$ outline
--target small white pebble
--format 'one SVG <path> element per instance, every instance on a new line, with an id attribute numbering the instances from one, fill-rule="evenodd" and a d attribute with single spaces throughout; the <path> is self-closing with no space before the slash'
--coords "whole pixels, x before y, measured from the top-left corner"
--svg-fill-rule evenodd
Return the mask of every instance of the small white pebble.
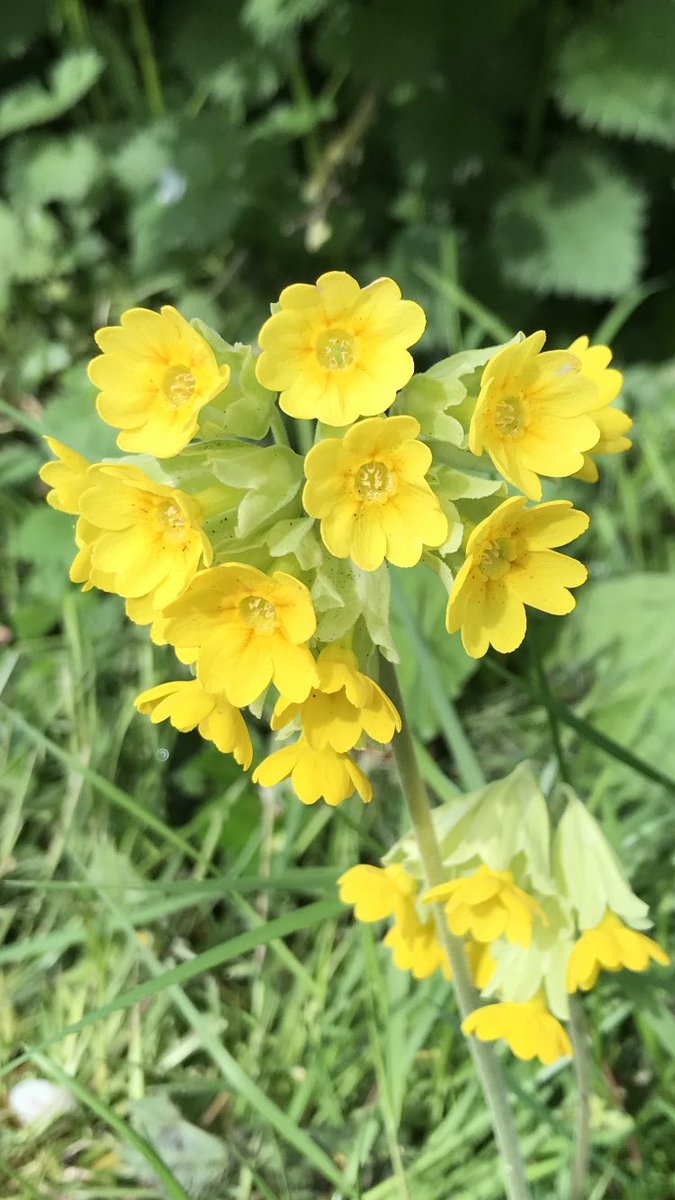
<path id="1" fill-rule="evenodd" d="M 27 1126 L 38 1120 L 51 1120 L 75 1108 L 75 1102 L 68 1090 L 45 1079 L 35 1078 L 24 1078 L 10 1089 L 8 1100 L 10 1110 L 22 1126 Z"/>

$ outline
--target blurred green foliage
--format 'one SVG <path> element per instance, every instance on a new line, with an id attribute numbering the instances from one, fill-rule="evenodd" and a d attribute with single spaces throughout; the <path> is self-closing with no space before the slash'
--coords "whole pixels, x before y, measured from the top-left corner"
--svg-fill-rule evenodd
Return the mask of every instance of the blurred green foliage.
<path id="1" fill-rule="evenodd" d="M 155 303 L 170 296 L 179 306 L 220 326 L 227 337 L 251 337 L 280 285 L 292 278 L 312 278 L 336 262 L 366 278 L 387 269 L 430 310 L 428 350 L 444 348 L 449 339 L 447 300 L 419 274 L 425 265 L 461 281 L 464 290 L 500 313 L 510 328 L 543 323 L 564 337 L 597 321 L 598 303 L 618 300 L 656 273 L 661 280 L 675 269 L 670 152 L 675 141 L 675 71 L 670 50 L 675 34 L 675 12 L 669 0 L 570 1 L 477 0 L 469 6 L 437 0 L 244 0 L 240 2 L 157 0 L 29 0 L 2 8 L 0 42 L 5 88 L 0 101 L 0 169 L 5 199 L 0 206 L 0 304 L 3 348 L 13 392 L 43 390 L 89 346 L 90 328 L 131 303 Z M 660 356 L 675 350 L 675 331 L 658 302 L 632 322 L 629 345 L 641 345 L 645 327 Z M 469 328 L 465 340 L 476 341 L 481 331 Z"/>

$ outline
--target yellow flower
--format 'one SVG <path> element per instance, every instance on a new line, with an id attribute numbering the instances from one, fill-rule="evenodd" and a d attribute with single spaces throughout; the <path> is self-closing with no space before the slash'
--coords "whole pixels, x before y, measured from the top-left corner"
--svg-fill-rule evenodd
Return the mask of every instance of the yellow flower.
<path id="1" fill-rule="evenodd" d="M 494 974 L 498 964 L 491 953 L 489 943 L 483 943 L 473 940 L 469 940 L 466 947 L 472 977 L 477 990 L 481 991 L 488 985 Z"/>
<path id="2" fill-rule="evenodd" d="M 253 781 L 265 787 L 273 786 L 290 776 L 292 785 L 299 799 L 306 805 L 314 804 L 322 797 L 329 806 L 337 806 L 356 791 L 364 803 L 372 801 L 372 788 L 362 770 L 345 754 L 339 754 L 331 749 L 314 750 L 301 735 L 295 743 L 285 746 L 269 755 L 254 771 Z"/>
<path id="3" fill-rule="evenodd" d="M 622 388 L 623 378 L 621 372 L 609 366 L 613 355 L 610 348 L 602 344 L 590 346 L 588 337 L 584 336 L 576 339 L 569 348 L 569 352 L 579 358 L 583 375 L 591 379 L 598 386 L 599 407 L 592 418 L 599 431 L 599 439 L 589 452 L 583 453 L 584 463 L 575 476 L 586 482 L 597 482 L 599 474 L 595 459 L 595 454 L 615 454 L 628 450 L 633 443 L 625 436 L 632 426 L 632 420 L 626 413 L 610 406 Z"/>
<path id="4" fill-rule="evenodd" d="M 469 442 L 472 453 L 479 455 L 486 451 L 503 477 L 531 499 L 539 500 L 543 494 L 539 475 L 562 477 L 574 474 L 583 467 L 583 452 L 597 444 L 598 429 L 589 413 L 602 406 L 597 385 L 588 373 L 584 372 L 579 358 L 568 351 L 540 352 L 547 336 L 541 330 L 519 343 L 506 346 L 489 361 L 483 372 L 480 392 L 471 420 Z"/>
<path id="5" fill-rule="evenodd" d="M 338 879 L 340 901 L 354 906 L 354 915 L 360 922 L 373 923 L 393 915 L 403 927 L 406 934 L 414 930 L 414 925 L 407 925 L 413 901 L 418 888 L 417 881 L 399 864 L 392 864 L 383 868 L 365 864 L 359 864 L 347 870 Z"/>
<path id="6" fill-rule="evenodd" d="M 392 952 L 394 963 L 399 970 L 410 970 L 415 978 L 422 979 L 431 975 L 440 967 L 449 979 L 450 975 L 446 957 L 437 937 L 433 917 L 422 923 L 417 914 L 414 902 L 419 884 L 399 863 L 382 868 L 368 865 L 359 865 L 351 868 L 338 879 L 341 902 L 354 905 L 354 914 L 359 921 L 370 923 L 392 916 L 395 922 L 384 938 L 384 943 Z"/>
<path id="7" fill-rule="evenodd" d="M 280 729 L 301 713 L 303 736 L 313 748 L 319 750 L 329 747 L 340 753 L 353 749 L 364 732 L 377 742 L 390 743 L 395 731 L 401 729 L 401 719 L 395 707 L 379 686 L 366 675 L 358 671 L 356 658 L 352 651 L 338 645 L 329 645 L 320 654 L 317 661 L 319 683 L 302 705 L 290 703 L 282 696 L 277 702 L 271 720 L 272 729 Z"/>
<path id="8" fill-rule="evenodd" d="M 100 464 L 89 469 L 86 488 L 80 494 L 80 519 L 75 530 L 79 551 L 71 569 L 71 579 L 131 598 L 143 597 L 156 609 L 160 609 L 178 597 L 197 572 L 201 560 L 211 562 L 212 548 L 201 528 L 202 509 L 194 498 L 177 489 L 154 482 L 138 468 L 121 464 Z"/>
<path id="9" fill-rule="evenodd" d="M 59 511 L 74 515 L 80 515 L 80 502 L 82 493 L 88 484 L 87 474 L 91 465 L 88 460 L 67 446 L 51 437 L 44 437 L 56 460 L 45 463 L 39 472 L 39 476 L 51 489 L 47 494 L 46 499 L 50 506 Z"/>
<path id="10" fill-rule="evenodd" d="M 429 918 L 423 923 L 414 913 L 414 926 L 404 935 L 403 927 L 397 921 L 388 931 L 383 940 L 383 944 L 391 950 L 394 964 L 398 969 L 410 971 L 415 979 L 421 980 L 430 977 L 440 968 L 446 979 L 450 980 L 452 976 L 446 954 L 437 936 L 434 918 Z"/>
<path id="11" fill-rule="evenodd" d="M 536 997 L 528 1002 L 504 1002 L 491 1004 L 474 1010 L 462 1023 L 461 1029 L 467 1036 L 473 1034 L 482 1041 L 494 1041 L 502 1037 L 519 1059 L 529 1060 L 536 1057 L 544 1064 L 549 1064 L 564 1056 L 571 1056 L 573 1052 L 569 1038 L 563 1026 L 550 1012 L 541 998 Z"/>
<path id="12" fill-rule="evenodd" d="M 301 703 L 318 683 L 316 665 L 306 643 L 315 632 L 316 620 L 309 592 L 302 582 L 280 571 L 267 575 L 253 566 L 234 562 L 221 565 L 199 573 L 181 598 L 166 610 L 167 621 L 162 631 L 168 642 L 179 648 L 197 647 L 197 673 L 205 689 L 213 693 L 223 692 L 232 704 L 241 708 L 255 701 L 272 681 L 292 702 Z"/>
<path id="13" fill-rule="evenodd" d="M 350 557 L 365 570 L 374 571 L 386 558 L 399 567 L 412 567 L 419 561 L 424 545 L 438 547 L 447 539 L 448 525 L 439 501 L 424 478 L 433 460 L 430 449 L 417 439 L 420 424 L 411 416 L 375 417 L 354 425 L 342 439 L 330 438 L 315 444 L 305 459 L 306 484 L 303 493 L 303 505 L 310 515 L 321 520 L 321 534 L 328 551 L 338 558 Z"/>
<path id="14" fill-rule="evenodd" d="M 110 425 L 122 430 L 117 439 L 120 448 L 131 453 L 150 453 L 159 458 L 171 457 L 179 453 L 196 434 L 200 410 L 229 382 L 230 366 L 218 364 L 210 346 L 176 309 L 165 305 L 159 313 L 141 308 L 130 309 L 121 316 L 121 325 L 102 328 L 96 333 L 95 340 L 103 353 L 89 363 L 88 376 L 100 392 L 97 401 L 98 414 Z"/>
<path id="15" fill-rule="evenodd" d="M 633 442 L 624 435 L 632 428 L 632 420 L 626 413 L 618 409 L 610 407 L 593 413 L 593 419 L 597 426 L 600 434 L 599 439 L 590 453 L 584 453 L 584 464 L 581 470 L 576 473 L 576 477 L 585 482 L 596 483 L 599 478 L 599 471 L 594 459 L 597 454 L 610 455 L 624 452 L 631 448 Z"/>
<path id="16" fill-rule="evenodd" d="M 139 712 L 149 716 L 152 722 L 156 724 L 168 719 L 173 727 L 182 732 L 197 728 L 203 738 L 213 742 L 220 752 L 233 754 L 236 761 L 246 769 L 250 766 L 253 754 L 253 748 L 246 724 L 240 712 L 222 695 L 211 695 L 205 691 L 198 680 L 166 682 L 143 692 L 134 700 L 134 705 Z"/>
<path id="17" fill-rule="evenodd" d="M 445 912 L 449 930 L 457 936 L 471 935 L 477 942 L 490 943 L 503 936 L 512 943 L 528 947 L 531 941 L 534 917 L 538 915 L 545 919 L 543 911 L 535 900 L 515 884 L 511 871 L 495 871 L 482 864 L 472 875 L 449 881 L 430 890 L 424 898 L 424 902 L 447 901 Z"/>
<path id="18" fill-rule="evenodd" d="M 617 915 L 608 910 L 599 924 L 594 928 L 583 931 L 572 951 L 568 963 L 566 977 L 567 991 L 573 993 L 580 988 L 587 991 L 593 987 L 601 969 L 615 973 L 625 967 L 633 971 L 643 971 L 647 969 L 651 960 L 667 966 L 671 959 L 655 941 L 625 925 Z"/>
<path id="19" fill-rule="evenodd" d="M 264 323 L 258 338 L 262 352 L 255 367 L 258 380 L 267 389 L 280 392 L 279 406 L 292 417 L 317 419 L 329 425 L 341 427 L 353 423 L 359 416 L 380 414 L 393 403 L 396 393 L 410 380 L 415 366 L 407 348 L 420 339 L 426 323 L 424 312 L 415 302 L 401 299 L 400 289 L 393 280 L 384 277 L 363 288 L 347 273 L 334 271 L 320 276 L 316 285 L 294 284 L 281 291 L 278 310 Z"/>
<path id="20" fill-rule="evenodd" d="M 526 628 L 525 604 L 554 615 L 562 615 L 574 609 L 575 600 L 568 589 L 582 584 L 587 578 L 586 568 L 574 558 L 554 552 L 553 547 L 565 545 L 583 533 L 589 524 L 588 515 L 572 508 L 571 501 L 553 501 L 526 510 L 524 497 L 510 497 L 473 530 L 468 540 L 466 558 L 454 581 L 446 613 L 446 627 L 451 634 L 461 628 L 464 649 L 473 658 L 484 656 L 490 644 L 503 653 L 512 652 L 522 643 Z"/>

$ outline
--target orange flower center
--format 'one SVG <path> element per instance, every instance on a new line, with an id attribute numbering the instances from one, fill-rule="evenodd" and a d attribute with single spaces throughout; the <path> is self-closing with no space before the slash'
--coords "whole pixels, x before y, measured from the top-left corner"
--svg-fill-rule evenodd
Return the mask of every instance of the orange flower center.
<path id="1" fill-rule="evenodd" d="M 491 580 L 499 580 L 507 574 L 516 556 L 516 551 L 511 539 L 504 537 L 500 537 L 488 544 L 483 551 L 480 558 L 479 569 L 484 578 Z"/>
<path id="2" fill-rule="evenodd" d="M 317 357 L 322 367 L 331 371 L 342 371 L 351 367 L 356 359 L 356 341 L 352 334 L 345 330 L 338 328 L 331 328 L 321 333 L 317 340 L 315 348 Z"/>
<path id="3" fill-rule="evenodd" d="M 494 418 L 494 423 L 498 433 L 507 438 L 519 438 L 524 433 L 528 423 L 526 406 L 522 394 L 518 395 L 508 396 L 499 399 L 496 406 Z"/>
<path id="4" fill-rule="evenodd" d="M 163 376 L 161 387 L 165 397 L 173 408 L 179 408 L 191 399 L 195 389 L 196 381 L 195 377 L 188 367 L 180 363 L 168 367 Z"/>
<path id="5" fill-rule="evenodd" d="M 384 503 L 396 490 L 395 476 L 385 464 L 380 461 L 372 460 L 363 464 L 356 472 L 354 478 L 354 485 L 357 496 L 362 500 L 368 503 Z"/>
<path id="6" fill-rule="evenodd" d="M 263 597 L 255 595 L 251 595 L 240 601 L 238 610 L 241 619 L 245 625 L 259 634 L 268 635 L 274 632 L 278 624 L 275 606 Z"/>

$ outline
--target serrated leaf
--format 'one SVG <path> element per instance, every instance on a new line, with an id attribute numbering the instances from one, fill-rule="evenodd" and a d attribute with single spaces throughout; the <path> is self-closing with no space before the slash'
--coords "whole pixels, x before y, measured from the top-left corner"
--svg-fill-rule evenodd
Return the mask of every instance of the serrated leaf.
<path id="1" fill-rule="evenodd" d="M 628 0 L 575 27 L 564 44 L 559 57 L 556 93 L 561 108 L 584 126 L 642 141 L 653 141 L 670 147 L 675 146 L 675 6 L 668 0 L 652 0 L 647 11 L 643 0 Z"/>
<path id="2" fill-rule="evenodd" d="M 512 283 L 541 294 L 553 293 L 599 299 L 618 297 L 638 281 L 643 255 L 643 225 L 645 202 L 642 192 L 604 157 L 589 150 L 565 147 L 550 159 L 541 177 L 509 191 L 497 207 L 493 236 L 494 245 L 506 278 Z"/>
<path id="3" fill-rule="evenodd" d="M 19 130 L 46 123 L 66 112 L 86 94 L 99 76 L 103 68 L 103 60 L 93 49 L 86 49 L 68 54 L 61 58 L 50 71 L 48 87 L 32 81 L 21 84 L 9 91 L 0 102 L 0 138 Z"/>

